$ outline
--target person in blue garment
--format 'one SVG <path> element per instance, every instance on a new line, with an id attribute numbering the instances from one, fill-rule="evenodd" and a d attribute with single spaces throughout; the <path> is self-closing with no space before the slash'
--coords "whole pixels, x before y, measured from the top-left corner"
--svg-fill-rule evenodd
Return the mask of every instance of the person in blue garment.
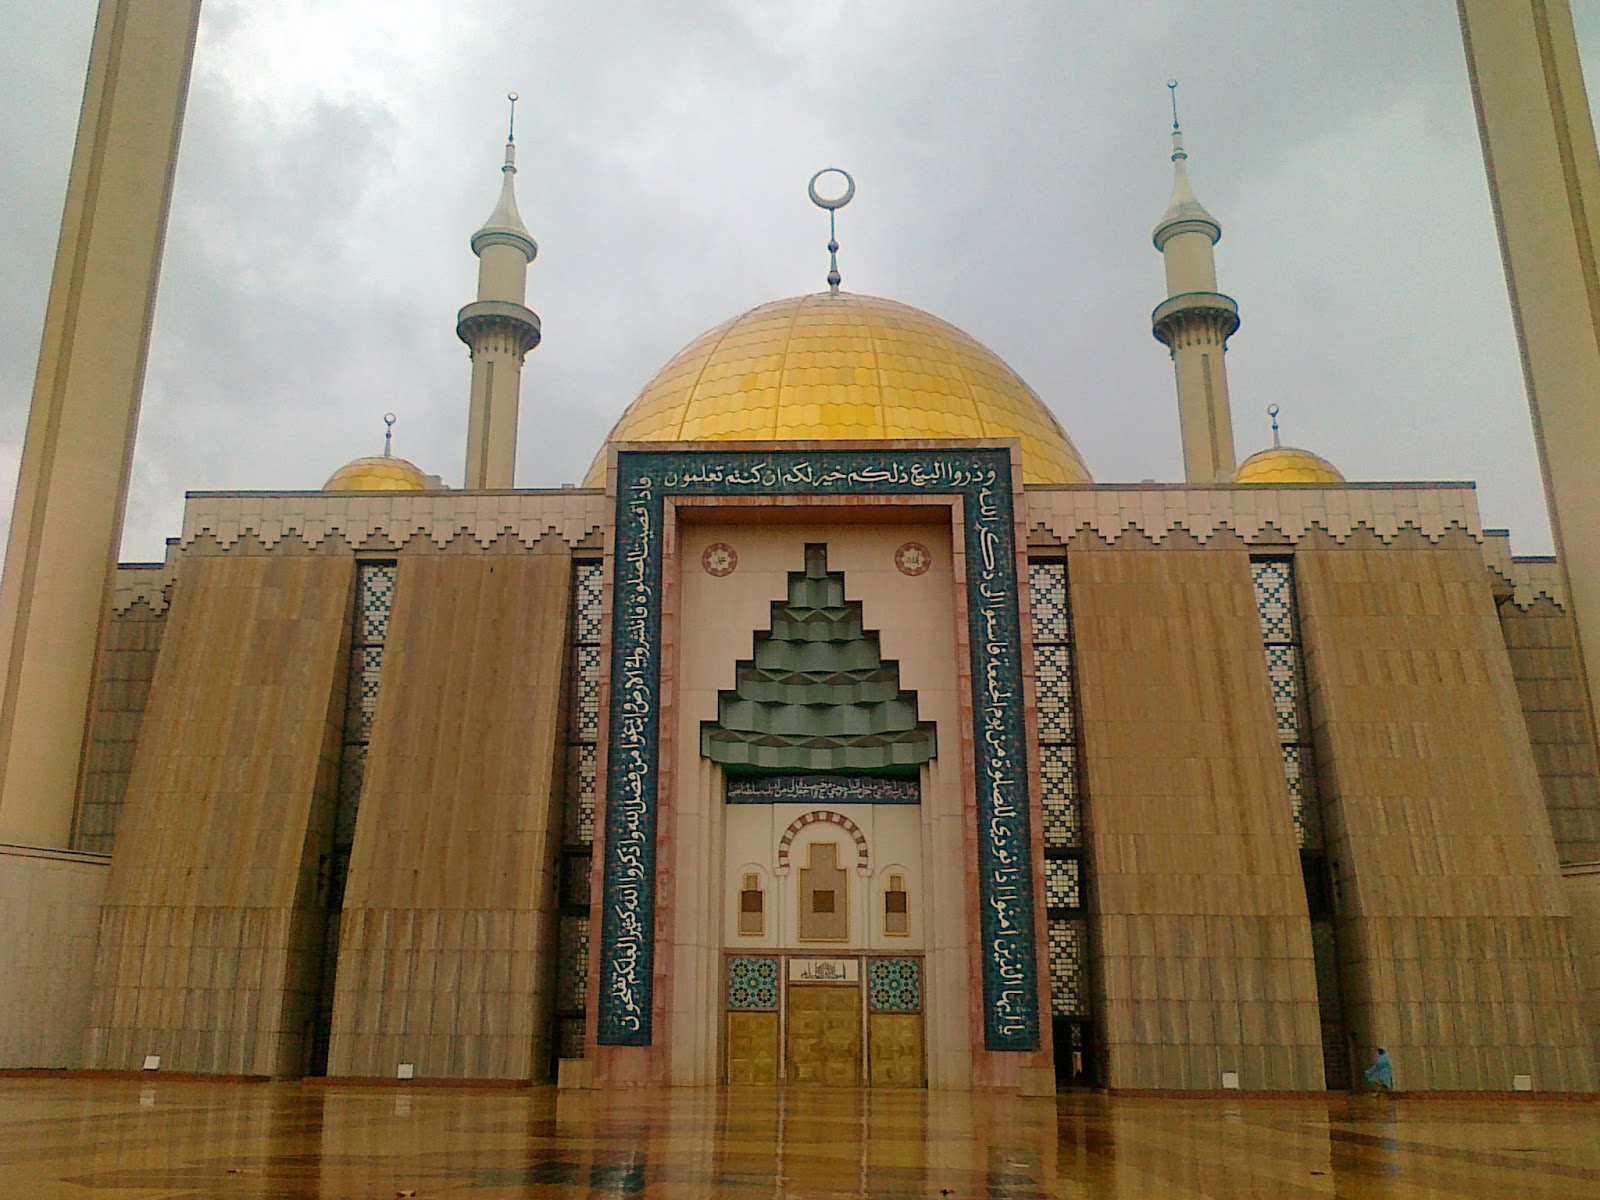
<path id="1" fill-rule="evenodd" d="M 1378 1048 L 1373 1064 L 1365 1072 L 1365 1079 L 1375 1087 L 1393 1091 L 1393 1071 L 1391 1061 L 1384 1048 Z"/>

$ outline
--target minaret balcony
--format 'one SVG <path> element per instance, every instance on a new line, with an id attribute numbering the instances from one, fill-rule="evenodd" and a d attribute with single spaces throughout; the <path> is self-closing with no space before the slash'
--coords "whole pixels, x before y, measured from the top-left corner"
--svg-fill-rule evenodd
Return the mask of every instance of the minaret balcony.
<path id="1" fill-rule="evenodd" d="M 494 300 L 480 300 L 467 305 L 459 311 L 457 329 L 458 337 L 470 347 L 475 348 L 490 336 L 500 336 L 510 341 L 520 354 L 525 354 L 539 345 L 541 338 L 540 317 L 525 306 L 512 301 Z"/>
<path id="2" fill-rule="evenodd" d="M 1233 298 L 1217 292 L 1187 292 L 1170 297 L 1154 309 L 1151 319 L 1153 337 L 1174 350 L 1179 343 L 1199 335 L 1222 344 L 1240 327 L 1239 307 Z"/>

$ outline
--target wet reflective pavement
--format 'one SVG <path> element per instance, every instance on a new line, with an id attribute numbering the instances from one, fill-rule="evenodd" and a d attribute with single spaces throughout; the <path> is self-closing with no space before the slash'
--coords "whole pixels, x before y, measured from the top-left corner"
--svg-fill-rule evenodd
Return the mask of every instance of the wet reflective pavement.
<path id="1" fill-rule="evenodd" d="M 0 1195 L 32 1200 L 150 1198 L 450 1197 L 833 1198 L 1032 1200 L 1047 1197 L 1523 1197 L 1600 1198 L 1600 1102 L 1404 1099 L 1334 1096 L 1288 1099 L 1189 1100 L 1067 1095 L 1052 1101 L 935 1092 L 733 1088 L 597 1094 L 535 1089 L 410 1088 L 90 1079 L 0 1078 Z"/>

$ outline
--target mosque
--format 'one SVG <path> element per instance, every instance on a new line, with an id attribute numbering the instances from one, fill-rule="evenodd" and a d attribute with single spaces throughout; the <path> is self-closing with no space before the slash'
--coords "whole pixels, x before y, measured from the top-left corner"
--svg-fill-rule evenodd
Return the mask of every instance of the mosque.
<path id="1" fill-rule="evenodd" d="M 165 563 L 117 567 L 109 622 L 94 647 L 90 714 L 67 805 L 0 808 L 0 892 L 9 907 L 0 1066 L 264 1077 L 549 1081 L 574 1089 L 649 1084 L 1004 1089 L 1039 1095 L 1073 1083 L 1164 1092 L 1343 1090 L 1383 1046 L 1405 1090 L 1595 1092 L 1600 1079 L 1600 771 L 1567 576 L 1555 559 L 1514 557 L 1506 533 L 1483 529 L 1470 483 L 1353 483 L 1319 455 L 1275 443 L 1239 461 L 1224 356 L 1241 316 L 1213 267 L 1221 226 L 1194 195 L 1175 122 L 1172 200 L 1153 231 L 1167 280 L 1151 329 L 1174 363 L 1183 481 L 1100 485 L 1047 404 L 998 356 L 934 314 L 844 290 L 835 259 L 825 291 L 764 304 L 713 327 L 669 360 L 625 409 L 577 488 L 514 486 L 521 367 L 541 340 L 524 282 L 538 249 L 516 207 L 514 145 L 507 144 L 499 203 L 472 239 L 480 290 L 457 320 L 472 366 L 463 488 L 386 451 L 342 466 L 319 492 L 192 492 Z M 810 194 L 832 211 L 854 191 L 843 172 L 819 172 Z M 52 760 L 38 749 L 6 768 L 45 776 Z"/>

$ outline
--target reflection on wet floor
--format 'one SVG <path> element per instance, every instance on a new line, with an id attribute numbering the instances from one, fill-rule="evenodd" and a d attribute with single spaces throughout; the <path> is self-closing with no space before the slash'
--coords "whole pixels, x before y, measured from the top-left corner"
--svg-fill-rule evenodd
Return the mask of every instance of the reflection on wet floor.
<path id="1" fill-rule="evenodd" d="M 128 1080 L 0 1078 L 0 1192 L 9 1197 L 272 1198 L 329 1197 L 720 1197 L 1032 1200 L 1036 1198 L 1302 1196 L 1383 1197 L 1600 1197 L 1600 1102 L 1321 1097 L 1298 1099 L 1173 1100 L 1073 1094 L 1050 1100 L 914 1091 L 723 1089 L 598 1093 L 500 1089 L 358 1087 Z"/>

